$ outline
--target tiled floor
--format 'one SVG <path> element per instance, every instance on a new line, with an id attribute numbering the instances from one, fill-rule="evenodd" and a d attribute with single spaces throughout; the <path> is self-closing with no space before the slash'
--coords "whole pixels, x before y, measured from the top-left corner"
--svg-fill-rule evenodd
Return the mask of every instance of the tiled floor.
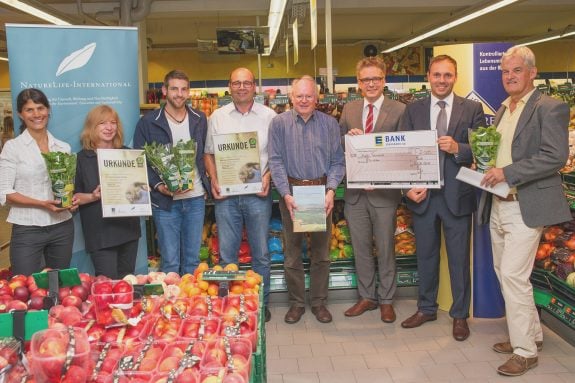
<path id="1" fill-rule="evenodd" d="M 353 302 L 337 301 L 328 306 L 335 320 L 329 324 L 318 323 L 308 307 L 301 321 L 293 326 L 282 321 L 288 306 L 277 303 L 271 303 L 272 319 L 266 326 L 268 383 L 343 383 L 366 382 L 370 383 L 391 382 L 463 382 L 467 383 L 504 382 L 575 383 L 575 348 L 544 326 L 544 347 L 539 356 L 539 366 L 521 377 L 509 378 L 498 375 L 495 369 L 508 358 L 491 350 L 491 345 L 506 338 L 505 319 L 470 319 L 471 337 L 465 342 L 456 342 L 451 335 L 451 321 L 447 313 L 440 311 L 437 322 L 429 322 L 417 329 L 402 329 L 400 322 L 416 311 L 416 301 L 411 299 L 400 299 L 395 304 L 398 320 L 392 324 L 384 324 L 379 317 L 379 310 L 368 312 L 357 318 L 347 318 L 342 314 Z"/>

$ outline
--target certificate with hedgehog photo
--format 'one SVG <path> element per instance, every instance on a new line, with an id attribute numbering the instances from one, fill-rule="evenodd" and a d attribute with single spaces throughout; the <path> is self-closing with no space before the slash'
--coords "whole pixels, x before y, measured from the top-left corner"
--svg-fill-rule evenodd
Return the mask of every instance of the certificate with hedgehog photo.
<path id="1" fill-rule="evenodd" d="M 143 150 L 123 149 L 98 149 L 97 153 L 103 217 L 142 216 L 152 216 L 146 160 Z"/>
<path id="2" fill-rule="evenodd" d="M 214 154 L 218 180 L 221 195 L 226 196 L 234 195 L 253 194 L 260 192 L 262 189 L 262 172 L 259 152 L 258 137 L 257 132 L 247 132 L 213 135 L 214 147 Z"/>

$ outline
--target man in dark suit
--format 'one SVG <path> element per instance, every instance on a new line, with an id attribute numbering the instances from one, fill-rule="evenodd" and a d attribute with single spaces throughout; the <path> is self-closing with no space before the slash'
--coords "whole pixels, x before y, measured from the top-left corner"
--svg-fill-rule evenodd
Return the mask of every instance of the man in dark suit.
<path id="1" fill-rule="evenodd" d="M 387 323 L 395 322 L 396 316 L 392 305 L 392 301 L 396 288 L 394 236 L 396 224 L 396 209 L 401 197 L 399 190 L 383 189 L 345 189 L 345 213 L 354 250 L 359 299 L 356 304 L 345 312 L 345 316 L 358 316 L 369 310 L 375 310 L 379 305 L 381 312 L 381 320 Z M 350 102 L 345 105 L 339 122 L 342 134 L 357 135 L 373 133 L 398 131 L 400 118 L 405 110 L 405 104 L 383 97 L 386 67 L 382 59 L 377 57 L 368 57 L 359 61 L 356 67 L 358 85 L 365 99 Z M 377 253 L 377 275 L 379 282 L 376 292 L 376 261 L 372 253 L 374 240 Z"/>
<path id="2" fill-rule="evenodd" d="M 433 129 L 438 131 L 438 140 L 440 159 L 441 189 L 413 188 L 406 192 L 408 209 L 412 210 L 416 241 L 419 280 L 418 311 L 400 324 L 405 328 L 417 327 L 428 321 L 433 321 L 437 318 L 441 230 L 443 228 L 448 260 L 453 301 L 449 314 L 453 319 L 453 337 L 460 342 L 469 336 L 468 320 L 470 303 L 470 251 L 471 217 L 476 208 L 476 200 L 474 188 L 467 184 L 456 180 L 456 175 L 462 166 L 471 166 L 472 156 L 468 140 L 468 129 L 473 129 L 486 124 L 481 104 L 461 98 L 453 93 L 453 87 L 457 79 L 457 62 L 448 55 L 440 55 L 431 60 L 427 74 L 431 87 L 431 96 L 408 105 L 401 122 L 401 130 L 412 130 Z"/>
<path id="3" fill-rule="evenodd" d="M 564 165 L 568 157 L 568 141 L 569 107 L 564 103 L 542 94 L 532 85 L 537 73 L 534 54 L 528 47 L 511 47 L 502 57 L 501 64 L 503 85 L 509 96 L 503 103 L 496 115 L 495 124 L 501 137 L 495 166 L 485 174 L 482 183 L 491 187 L 501 182 L 507 182 L 511 189 L 507 197 L 503 198 L 487 193 L 482 194 L 479 211 L 485 222 L 489 216 L 494 266 L 505 302 L 509 340 L 493 345 L 495 352 L 511 354 L 511 358 L 497 369 L 500 374 L 511 376 L 521 375 L 538 364 L 537 351 L 542 348 L 543 336 L 538 314 L 534 303 L 532 286 L 529 280 L 537 249 L 544 226 L 571 220 L 571 215 L 562 188 L 561 178 L 558 172 Z"/>

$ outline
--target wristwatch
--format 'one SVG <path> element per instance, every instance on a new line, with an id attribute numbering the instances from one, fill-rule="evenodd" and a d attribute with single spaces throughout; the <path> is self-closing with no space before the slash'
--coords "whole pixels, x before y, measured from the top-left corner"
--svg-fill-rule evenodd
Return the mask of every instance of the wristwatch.
<path id="1" fill-rule="evenodd" d="M 326 193 L 331 190 L 332 192 L 333 190 L 334 195 L 336 194 L 336 190 L 334 188 L 328 187 L 326 189 Z"/>

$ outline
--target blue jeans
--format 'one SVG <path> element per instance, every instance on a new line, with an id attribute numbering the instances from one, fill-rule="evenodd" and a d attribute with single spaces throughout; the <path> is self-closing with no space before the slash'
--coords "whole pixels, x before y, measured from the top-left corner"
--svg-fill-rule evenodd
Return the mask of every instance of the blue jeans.
<path id="1" fill-rule="evenodd" d="M 260 197 L 252 195 L 231 196 L 215 202 L 215 214 L 219 239 L 220 261 L 223 266 L 232 263 L 238 264 L 238 253 L 242 237 L 242 230 L 245 225 L 252 258 L 252 269 L 263 277 L 264 287 L 264 302 L 268 302 L 270 279 L 270 267 L 271 261 L 267 243 L 272 206 L 271 194 L 267 197 Z"/>
<path id="2" fill-rule="evenodd" d="M 162 260 L 161 263 L 161 271 L 168 272 L 172 271 L 182 274 L 193 273 L 199 264 L 199 251 L 201 243 L 205 209 L 205 201 L 203 196 L 173 201 L 170 212 L 168 211 L 153 207 L 152 212 L 158 236 L 158 241 Z"/>

